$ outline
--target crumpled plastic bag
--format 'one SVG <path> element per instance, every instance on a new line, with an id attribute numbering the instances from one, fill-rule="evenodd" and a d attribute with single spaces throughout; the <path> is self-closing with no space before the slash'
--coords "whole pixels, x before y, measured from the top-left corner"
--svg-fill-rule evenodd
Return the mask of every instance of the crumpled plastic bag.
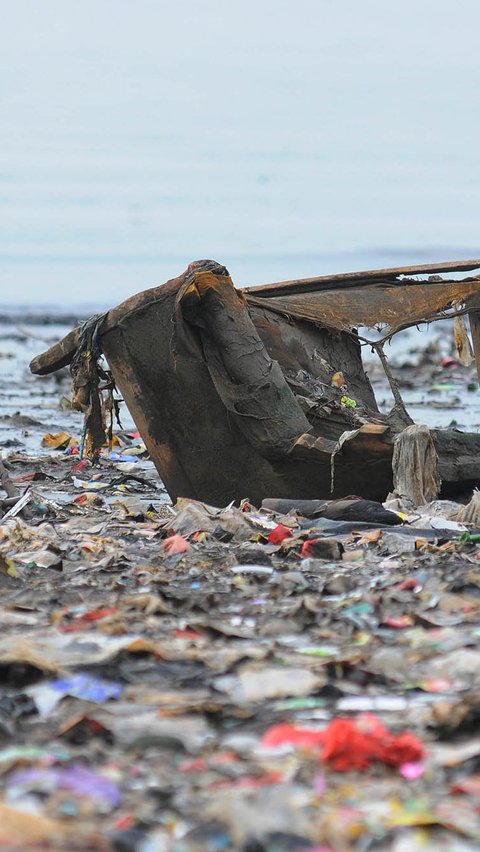
<path id="1" fill-rule="evenodd" d="M 387 729 L 376 715 L 367 712 L 355 719 L 341 718 L 333 719 L 325 729 L 317 730 L 298 727 L 289 723 L 277 725 L 267 730 L 262 739 L 262 747 L 273 748 L 288 745 L 309 750 L 318 750 L 322 761 L 331 765 L 336 771 L 365 770 L 376 761 L 391 766 L 400 766 L 406 763 L 414 763 L 426 756 L 422 742 L 413 734 L 409 732 L 394 734 Z"/>

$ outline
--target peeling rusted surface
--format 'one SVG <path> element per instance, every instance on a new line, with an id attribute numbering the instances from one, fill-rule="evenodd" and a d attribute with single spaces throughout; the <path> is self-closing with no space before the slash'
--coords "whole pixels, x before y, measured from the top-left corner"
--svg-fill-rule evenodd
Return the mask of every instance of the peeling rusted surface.
<path id="1" fill-rule="evenodd" d="M 248 294 L 248 304 L 267 307 L 272 310 L 342 330 L 351 330 L 361 326 L 371 327 L 381 325 L 385 327 L 385 332 L 391 333 L 423 321 L 432 321 L 458 303 L 473 307 L 480 296 L 480 278 L 467 281 L 433 282 L 421 283 L 411 282 L 386 286 L 385 282 L 376 282 L 367 286 L 323 290 L 318 292 L 290 293 L 286 290 L 283 296 L 257 297 L 255 289 Z"/>
<path id="2" fill-rule="evenodd" d="M 362 326 L 371 327 L 383 325 L 387 334 L 423 321 L 434 320 L 457 304 L 480 308 L 480 276 L 468 277 L 461 280 L 441 280 L 441 274 L 468 272 L 480 269 L 480 259 L 464 261 L 402 267 L 295 280 L 248 288 L 244 291 L 250 305 L 267 307 L 271 310 L 346 331 Z M 423 281 L 412 276 L 423 276 Z"/>

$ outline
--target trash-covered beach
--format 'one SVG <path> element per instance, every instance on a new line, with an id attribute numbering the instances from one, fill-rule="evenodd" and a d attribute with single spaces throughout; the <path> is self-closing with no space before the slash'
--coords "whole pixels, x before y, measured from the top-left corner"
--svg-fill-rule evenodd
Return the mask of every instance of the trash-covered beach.
<path id="1" fill-rule="evenodd" d="M 120 420 L 94 466 L 82 453 L 84 417 L 71 407 L 71 377 L 68 369 L 39 379 L 28 372 L 29 359 L 68 332 L 70 327 L 17 322 L 0 325 L 0 449 L 4 467 L 0 525 L 0 580 L 3 592 L 0 613 L 0 845 L 7 849 L 96 849 L 150 852 L 237 850 L 244 852 L 342 852 L 346 850 L 475 850 L 480 843 L 480 504 L 473 492 L 413 507 L 391 499 L 386 509 L 400 514 L 395 525 L 380 514 L 358 519 L 330 518 L 314 506 L 305 514 L 253 505 L 247 492 L 231 506 L 217 506 L 185 498 L 172 505 L 133 421 L 121 405 Z M 408 410 L 417 422 L 478 432 L 480 421 L 475 365 L 461 365 L 450 326 L 437 325 L 425 336 L 398 338 L 389 362 Z M 364 355 L 364 363 L 380 405 L 392 406 L 382 366 Z"/>

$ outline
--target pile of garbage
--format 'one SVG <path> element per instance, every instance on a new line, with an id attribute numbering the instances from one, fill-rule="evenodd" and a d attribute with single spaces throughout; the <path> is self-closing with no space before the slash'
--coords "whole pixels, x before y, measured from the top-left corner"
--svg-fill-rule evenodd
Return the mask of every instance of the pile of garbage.
<path id="1" fill-rule="evenodd" d="M 69 373 L 31 377 L 25 367 L 46 328 L 0 328 L 0 846 L 9 849 L 119 850 L 141 852 L 345 852 L 479 849 L 480 835 L 480 493 L 471 486 L 478 479 L 476 413 L 466 423 L 471 435 L 456 430 L 467 396 L 476 390 L 475 365 L 458 361 L 454 351 L 425 350 L 391 368 L 387 386 L 412 392 L 418 410 L 429 408 L 429 391 L 440 382 L 443 396 L 444 432 L 414 425 L 390 426 L 379 407 L 366 424 L 362 406 L 374 399 L 356 344 L 315 329 L 345 360 L 347 368 L 332 357 L 322 361 L 302 325 L 270 319 L 271 347 L 278 345 L 274 330 L 290 336 L 295 359 L 308 354 L 313 370 L 285 372 L 301 414 L 321 421 L 321 433 L 303 432 L 281 462 L 264 448 L 257 397 L 237 396 L 253 418 L 248 442 L 234 426 L 230 381 L 203 331 L 190 328 L 182 378 L 199 375 L 198 399 L 207 387 L 213 407 L 193 432 L 201 407 L 182 422 L 184 399 L 177 399 L 176 419 L 145 429 L 145 416 L 166 402 L 149 381 L 149 342 L 144 336 L 145 411 L 131 372 L 138 362 L 126 357 L 120 375 L 145 439 L 159 456 L 155 459 L 127 412 L 118 424 L 110 374 L 88 371 L 101 318 L 82 330 L 82 360 L 75 362 L 76 398 L 88 400 L 72 410 Z M 243 492 L 234 502 L 179 497 L 171 500 L 157 472 L 163 464 L 175 483 L 188 482 L 188 467 L 168 455 L 175 442 L 197 471 L 190 484 L 226 489 L 252 482 L 259 492 L 287 471 L 293 494 Z M 199 319 L 197 299 L 206 299 L 205 320 L 218 291 L 193 289 L 190 273 L 181 282 L 186 322 Z M 113 314 L 103 336 L 115 365 L 128 349 L 129 331 Z M 212 424 L 222 424 L 217 440 L 229 435 L 228 465 L 207 468 L 216 448 L 206 443 Z M 366 472 L 371 479 L 362 497 L 346 496 L 351 479 L 361 485 Z M 145 294 L 136 296 L 129 321 L 152 323 L 140 313 Z M 176 378 L 165 364 L 165 391 L 175 403 Z M 255 296 L 257 326 L 263 334 L 267 309 Z M 56 370 L 67 350 L 62 342 L 49 350 Z M 392 280 L 383 297 L 395 301 L 399 283 Z M 455 494 L 440 492 L 440 479 L 457 487 Z M 372 367 L 368 371 L 377 390 L 385 387 Z M 64 337 L 74 352 L 79 330 Z M 176 288 L 166 284 L 170 300 L 178 308 Z M 387 499 L 364 499 L 377 487 Z M 312 493 L 321 472 L 324 494 Z M 309 493 L 298 494 L 309 471 Z M 173 359 L 170 336 L 162 341 Z M 355 294 L 347 290 L 344 313 Z M 178 322 L 178 340 L 188 340 Z M 478 290 L 478 278 L 464 285 Z"/>
<path id="2" fill-rule="evenodd" d="M 37 456 L 12 450 L 3 463 L 10 483 L 28 488 L 29 499 L 15 515 L 9 508 L 0 522 L 0 581 L 2 588 L 0 655 L 0 841 L 9 848 L 129 849 L 141 852 L 203 850 L 477 849 L 480 838 L 480 740 L 476 734 L 480 712 L 480 551 L 479 494 L 466 506 L 440 500 L 403 513 L 398 500 L 385 507 L 366 500 L 312 501 L 216 507 L 192 500 L 166 501 L 138 434 L 118 434 L 113 457 L 106 447 L 97 467 L 78 460 L 79 436 L 45 434 Z"/>

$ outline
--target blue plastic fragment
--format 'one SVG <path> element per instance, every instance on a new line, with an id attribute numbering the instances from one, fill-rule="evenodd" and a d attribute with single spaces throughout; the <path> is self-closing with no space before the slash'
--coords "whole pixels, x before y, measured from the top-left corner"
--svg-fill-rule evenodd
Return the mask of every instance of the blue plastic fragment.
<path id="1" fill-rule="evenodd" d="M 124 690 L 124 685 L 117 682 L 104 680 L 87 674 L 80 673 L 72 676 L 72 677 L 49 682 L 48 686 L 52 689 L 62 694 L 84 699 L 98 703 L 101 703 L 110 699 L 118 699 L 122 694 Z"/>
<path id="2" fill-rule="evenodd" d="M 136 462 L 140 461 L 139 456 L 121 454 L 116 452 L 111 452 L 109 455 L 109 460 L 117 462 Z"/>

